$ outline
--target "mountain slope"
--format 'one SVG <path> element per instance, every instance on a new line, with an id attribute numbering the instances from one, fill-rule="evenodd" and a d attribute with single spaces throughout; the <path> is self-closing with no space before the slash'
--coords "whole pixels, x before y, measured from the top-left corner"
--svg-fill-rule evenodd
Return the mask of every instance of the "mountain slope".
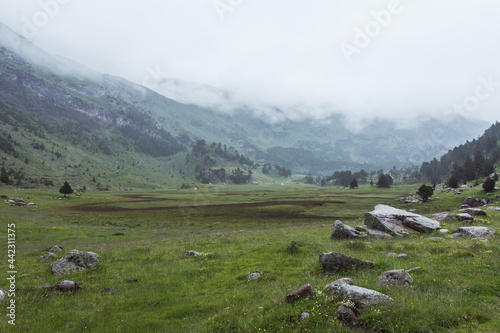
<path id="1" fill-rule="evenodd" d="M 486 126 L 484 122 L 468 121 L 468 126 L 459 131 L 453 131 L 444 139 L 431 134 L 446 131 L 447 124 L 431 119 L 409 128 L 399 128 L 393 123 L 381 120 L 370 122 L 361 133 L 353 133 L 346 129 L 347 119 L 341 115 L 334 115 L 320 122 L 309 119 L 289 120 L 273 123 L 255 116 L 258 110 L 244 109 L 230 114 L 196 106 L 179 103 L 153 91 L 120 78 L 94 72 L 69 60 L 48 54 L 0 23 L 0 152 L 4 165 L 16 172 L 25 182 L 42 183 L 50 179 L 73 178 L 75 183 L 98 188 L 137 186 L 164 186 L 178 184 L 187 179 L 194 179 L 194 172 L 185 166 L 185 155 L 199 138 L 232 146 L 258 163 L 272 162 L 300 173 L 329 174 L 336 170 L 363 168 L 367 170 L 420 163 L 444 152 L 455 145 L 479 134 Z"/>

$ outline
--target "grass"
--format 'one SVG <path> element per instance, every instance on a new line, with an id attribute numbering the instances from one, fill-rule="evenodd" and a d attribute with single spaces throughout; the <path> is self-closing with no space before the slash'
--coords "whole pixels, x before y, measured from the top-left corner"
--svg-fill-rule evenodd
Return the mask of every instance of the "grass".
<path id="1" fill-rule="evenodd" d="M 390 240 L 333 241 L 329 239 L 332 224 L 337 218 L 353 226 L 362 224 L 362 214 L 380 202 L 426 214 L 446 210 L 454 211 L 468 195 L 484 196 L 483 192 L 472 189 L 460 196 L 438 193 L 432 202 L 409 205 L 394 201 L 400 196 L 415 192 L 418 187 L 396 187 L 385 190 L 367 187 L 351 190 L 287 184 L 250 186 L 206 186 L 188 190 L 143 192 L 94 192 L 60 201 L 53 191 L 0 189 L 2 196 L 29 198 L 38 205 L 38 209 L 18 208 L 0 204 L 2 245 L 6 243 L 7 224 L 16 223 L 16 268 L 18 272 L 16 284 L 16 330 L 31 332 L 350 332 L 334 317 L 339 301 L 323 293 L 324 286 L 341 277 L 351 277 L 356 285 L 380 291 L 391 296 L 395 303 L 370 309 L 361 316 L 358 332 L 496 332 L 500 330 L 500 244 L 497 239 L 485 242 L 445 237 L 445 241 L 426 241 L 426 237 L 441 236 L 437 233 Z M 38 261 L 43 249 L 57 244 L 67 250 L 76 249 L 94 251 L 100 255 L 100 267 L 62 277 L 51 276 L 48 262 Z M 376 262 L 375 269 L 330 274 L 322 270 L 318 260 L 319 253 L 336 251 Z M 411 273 L 415 281 L 410 288 L 383 288 L 376 285 L 377 277 L 386 270 L 421 267 Z M 58 283 L 66 278 L 81 283 L 84 289 L 73 294 L 40 290 L 33 287 Z M 281 303 L 285 295 L 308 282 L 319 292 L 316 296 L 290 304 Z M 476 223 L 500 230 L 500 213 L 488 211 L 488 217 Z M 6 318 L 7 309 L 3 305 L 0 311 L 0 331 L 13 331 Z M 7 275 L 7 254 L 5 250 L 0 253 L 0 275 Z M 185 249 L 203 252 L 201 257 L 183 258 Z M 455 220 L 442 226 L 453 231 L 463 224 Z M 261 278 L 247 282 L 245 275 L 259 271 Z M 387 252 L 407 253 L 407 258 L 389 258 Z M 309 312 L 312 316 L 303 322 L 298 319 L 301 312 Z M 293 239 L 298 242 L 292 254 L 287 247 Z"/>

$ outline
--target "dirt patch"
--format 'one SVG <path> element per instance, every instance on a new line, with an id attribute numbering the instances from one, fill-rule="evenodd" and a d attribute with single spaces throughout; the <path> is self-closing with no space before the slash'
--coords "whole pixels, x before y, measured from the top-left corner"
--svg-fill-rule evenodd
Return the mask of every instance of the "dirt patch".
<path id="1" fill-rule="evenodd" d="M 87 212 L 105 212 L 128 211 L 147 211 L 170 210 L 202 209 L 230 209 L 253 208 L 279 206 L 293 206 L 312 207 L 321 206 L 325 204 L 343 204 L 346 202 L 340 201 L 329 201 L 307 200 L 300 201 L 274 201 L 266 202 L 246 203 L 224 204 L 202 205 L 194 205 L 162 207 L 130 208 L 111 206 L 108 204 L 119 203 L 124 203 L 120 201 L 105 203 L 84 204 L 71 207 L 72 210 Z M 146 200 L 130 201 L 125 202 L 150 202 L 156 200 L 152 200 L 144 199 Z M 163 201 L 163 199 L 159 199 L 158 201 Z"/>

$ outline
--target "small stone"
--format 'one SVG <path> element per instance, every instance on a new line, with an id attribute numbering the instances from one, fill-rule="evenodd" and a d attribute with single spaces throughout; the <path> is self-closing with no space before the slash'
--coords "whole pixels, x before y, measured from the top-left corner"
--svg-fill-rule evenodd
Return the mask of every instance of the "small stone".
<path id="1" fill-rule="evenodd" d="M 390 252 L 385 255 L 389 257 L 402 258 L 407 257 L 407 254 L 403 253 L 398 253 Z"/>
<path id="2" fill-rule="evenodd" d="M 500 207 L 492 206 L 491 206 L 487 208 L 487 210 L 498 211 L 500 211 Z"/>
<path id="3" fill-rule="evenodd" d="M 246 280 L 251 280 L 259 278 L 261 275 L 258 273 L 252 273 L 246 276 Z"/>
<path id="4" fill-rule="evenodd" d="M 39 260 L 44 261 L 49 260 L 55 258 L 57 258 L 57 255 L 53 253 L 49 253 L 45 254 L 39 257 Z"/>
<path id="5" fill-rule="evenodd" d="M 202 255 L 198 252 L 193 250 L 186 250 L 183 255 L 185 257 L 196 257 Z"/>
<path id="6" fill-rule="evenodd" d="M 310 314 L 306 312 L 302 312 L 299 317 L 299 320 L 302 321 L 308 319 L 310 316 Z"/>
<path id="7" fill-rule="evenodd" d="M 316 292 L 312 286 L 313 285 L 307 284 L 302 286 L 290 293 L 285 297 L 284 301 L 288 303 L 292 303 L 300 299 L 308 297 L 316 294 Z"/>
<path id="8" fill-rule="evenodd" d="M 443 234 L 445 234 L 449 232 L 449 230 L 447 229 L 440 229 L 439 232 Z"/>
<path id="9" fill-rule="evenodd" d="M 49 251 L 58 252 L 62 252 L 63 250 L 62 248 L 57 245 L 53 246 L 53 247 L 49 249 Z"/>

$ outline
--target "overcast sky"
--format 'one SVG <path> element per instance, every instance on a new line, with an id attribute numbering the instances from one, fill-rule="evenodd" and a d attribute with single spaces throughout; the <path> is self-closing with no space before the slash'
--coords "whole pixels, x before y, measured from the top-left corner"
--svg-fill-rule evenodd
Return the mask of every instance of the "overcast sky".
<path id="1" fill-rule="evenodd" d="M 352 119 L 383 117 L 407 119 L 421 115 L 445 117 L 453 112 L 494 122 L 500 113 L 500 1 L 496 0 L 342 0 L 152 0 L 146 1 L 116 0 L 0 0 L 0 20 L 48 52 L 72 59 L 98 71 L 120 76 L 155 89 L 176 100 L 229 109 L 248 104 L 263 113 L 269 105 L 279 107 L 291 118 L 303 115 L 320 117 L 333 112 L 348 113 Z M 167 78 L 196 84 L 176 84 Z M 203 84 L 217 89 L 204 89 Z"/>

